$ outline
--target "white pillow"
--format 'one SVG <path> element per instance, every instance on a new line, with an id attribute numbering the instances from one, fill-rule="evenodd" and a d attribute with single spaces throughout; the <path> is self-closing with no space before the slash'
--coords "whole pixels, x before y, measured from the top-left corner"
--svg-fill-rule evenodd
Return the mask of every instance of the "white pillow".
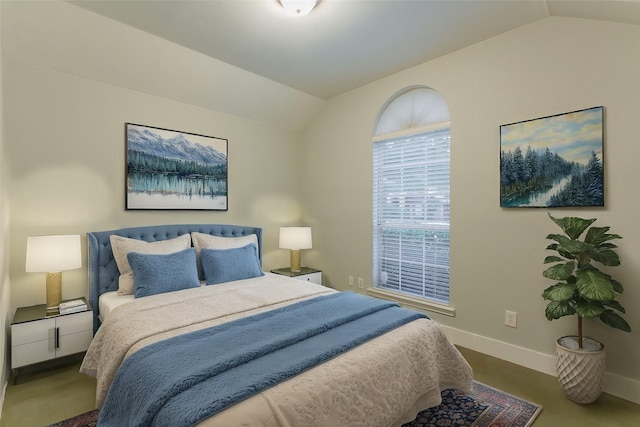
<path id="1" fill-rule="evenodd" d="M 196 253 L 198 271 L 200 279 L 204 279 L 204 274 L 202 268 L 200 253 L 202 249 L 231 249 L 244 247 L 248 244 L 255 243 L 256 253 L 259 259 L 258 239 L 256 234 L 252 234 L 239 237 L 228 237 L 216 236 L 204 233 L 192 232 L 191 237 Z"/>
<path id="2" fill-rule="evenodd" d="M 171 254 L 191 247 L 191 238 L 189 234 L 185 234 L 178 237 L 171 239 L 153 242 L 147 242 L 142 240 L 123 237 L 115 235 L 110 235 L 110 240 L 114 257 L 120 273 L 118 295 L 129 295 L 134 293 L 134 281 L 130 266 L 127 257 L 128 252 L 135 252 L 143 254 L 152 254 L 156 255 L 163 254 Z"/>

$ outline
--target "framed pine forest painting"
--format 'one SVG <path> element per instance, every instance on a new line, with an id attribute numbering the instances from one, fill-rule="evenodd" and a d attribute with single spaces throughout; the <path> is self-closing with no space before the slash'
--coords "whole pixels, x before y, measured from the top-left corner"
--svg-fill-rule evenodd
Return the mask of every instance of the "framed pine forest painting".
<path id="1" fill-rule="evenodd" d="M 603 117 L 603 107 L 599 106 L 586 109 L 504 125 L 500 125 L 500 207 L 575 207 L 604 206 Z"/>
<path id="2" fill-rule="evenodd" d="M 228 141 L 225 139 L 130 123 L 126 123 L 126 210 L 159 209 L 190 210 L 213 210 L 226 211 L 228 207 Z"/>

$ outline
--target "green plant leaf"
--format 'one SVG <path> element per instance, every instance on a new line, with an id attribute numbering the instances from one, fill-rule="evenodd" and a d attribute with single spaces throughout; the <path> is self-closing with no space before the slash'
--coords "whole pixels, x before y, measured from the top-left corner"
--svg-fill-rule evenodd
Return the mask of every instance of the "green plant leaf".
<path id="1" fill-rule="evenodd" d="M 619 294 L 622 294 L 624 290 L 623 285 L 617 281 L 613 279 L 611 279 L 611 282 L 613 286 L 614 291 Z"/>
<path id="2" fill-rule="evenodd" d="M 565 233 L 571 239 L 576 239 L 597 219 L 585 219 L 574 217 L 555 218 L 550 214 L 548 214 L 552 221 L 558 225 Z"/>
<path id="3" fill-rule="evenodd" d="M 583 299 L 576 305 L 575 310 L 578 315 L 584 318 L 594 318 L 600 316 L 605 310 L 604 306 L 600 302 L 592 301 L 585 300 Z"/>
<path id="4" fill-rule="evenodd" d="M 553 240 L 554 240 L 559 243 L 560 243 L 564 241 L 571 240 L 567 236 L 560 234 L 551 233 L 546 236 L 546 239 Z M 549 244 L 552 245 L 554 244 Z"/>
<path id="5" fill-rule="evenodd" d="M 619 255 L 614 251 L 610 249 L 597 250 L 597 249 L 590 252 L 589 254 L 592 259 L 606 266 L 616 266 L 620 265 Z"/>
<path id="6" fill-rule="evenodd" d="M 564 261 L 564 259 L 559 257 L 555 255 L 550 255 L 552 256 L 547 256 L 544 261 L 544 264 L 555 262 Z"/>
<path id="7" fill-rule="evenodd" d="M 617 248 L 618 246 L 612 243 L 608 243 L 602 243 L 597 246 L 600 248 Z"/>
<path id="8" fill-rule="evenodd" d="M 622 237 L 616 234 L 608 234 L 610 227 L 591 227 L 585 236 L 584 241 L 597 246 L 607 241 L 617 239 L 621 239 Z"/>
<path id="9" fill-rule="evenodd" d="M 620 316 L 614 312 L 610 310 L 605 310 L 599 317 L 601 321 L 610 326 L 621 330 L 627 332 L 631 332 L 631 328 L 629 324 Z"/>
<path id="10" fill-rule="evenodd" d="M 572 274 L 575 268 L 575 261 L 569 261 L 571 262 L 557 264 L 553 265 L 543 272 L 543 276 L 555 280 L 567 280 Z"/>
<path id="11" fill-rule="evenodd" d="M 566 258 L 571 259 L 576 258 L 575 254 L 586 252 L 593 249 L 593 246 L 577 240 L 572 240 L 562 235 L 555 234 L 551 234 L 546 237 L 551 239 L 556 240 L 557 243 L 549 244 L 546 249 L 556 250 L 560 255 Z"/>
<path id="12" fill-rule="evenodd" d="M 610 307 L 623 313 L 627 313 L 626 312 L 623 306 L 618 302 L 614 300 L 613 300 L 602 303 L 606 306 Z"/>
<path id="13" fill-rule="evenodd" d="M 595 246 L 576 240 L 571 240 L 567 239 L 559 243 L 556 250 L 560 253 L 565 252 L 570 254 L 576 257 L 576 255 L 594 250 Z"/>
<path id="14" fill-rule="evenodd" d="M 575 286 L 568 284 L 563 283 L 559 283 L 546 289 L 543 293 L 543 298 L 547 300 L 556 301 L 556 302 L 565 301 L 571 299 L 576 291 Z"/>
<path id="15" fill-rule="evenodd" d="M 541 296 L 546 300 L 550 300 L 550 298 L 548 298 L 547 293 L 551 291 L 556 285 L 552 285 L 544 290 Z"/>
<path id="16" fill-rule="evenodd" d="M 561 317 L 575 314 L 576 312 L 574 308 L 571 304 L 566 301 L 556 301 L 549 303 L 545 309 L 545 314 L 548 320 L 558 319 Z"/>
<path id="17" fill-rule="evenodd" d="M 589 228 L 584 238 L 584 242 L 596 244 L 601 243 L 610 239 L 606 239 L 607 233 L 611 227 L 594 227 Z M 600 239 L 604 239 L 601 242 Z"/>
<path id="18" fill-rule="evenodd" d="M 576 284 L 580 295 L 590 300 L 602 302 L 612 300 L 616 297 L 610 278 L 596 269 L 591 269 L 584 271 L 578 271 L 576 274 L 577 280 Z"/>

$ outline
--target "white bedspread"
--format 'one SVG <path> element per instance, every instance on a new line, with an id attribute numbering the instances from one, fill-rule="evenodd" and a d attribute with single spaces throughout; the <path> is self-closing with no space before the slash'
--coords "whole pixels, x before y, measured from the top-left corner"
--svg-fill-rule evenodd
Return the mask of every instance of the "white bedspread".
<path id="1" fill-rule="evenodd" d="M 472 370 L 434 321 L 420 319 L 370 341 L 336 358 L 262 392 L 202 422 L 200 426 L 306 426 L 338 427 L 343 426 L 386 427 L 412 421 L 420 410 L 440 404 L 440 391 L 447 388 L 471 389 Z M 179 334 L 214 325 L 334 291 L 326 287 L 271 274 L 262 277 L 141 298 L 115 308 L 95 335 L 81 367 L 81 372 L 97 378 L 97 406 L 101 405 L 118 368 L 126 357 L 146 345 Z"/>
<path id="2" fill-rule="evenodd" d="M 116 290 L 110 292 L 106 292 L 99 297 L 99 317 L 102 323 L 107 318 L 112 310 L 120 305 L 128 303 L 135 299 L 133 295 L 118 295 Z"/>

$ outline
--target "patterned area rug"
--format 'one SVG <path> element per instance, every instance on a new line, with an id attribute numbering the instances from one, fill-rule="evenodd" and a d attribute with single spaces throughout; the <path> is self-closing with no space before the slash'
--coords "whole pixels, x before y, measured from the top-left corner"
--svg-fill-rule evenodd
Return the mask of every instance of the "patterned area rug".
<path id="1" fill-rule="evenodd" d="M 96 427 L 99 413 L 98 409 L 93 410 L 69 419 L 53 424 L 47 427 Z"/>
<path id="2" fill-rule="evenodd" d="M 417 417 L 413 422 L 406 424 L 402 427 L 527 427 L 531 425 L 541 410 L 541 406 L 523 400 L 478 382 L 474 382 L 472 394 L 468 394 L 455 390 L 446 390 L 442 392 L 442 404 L 419 413 Z M 97 427 L 98 409 L 52 425 L 48 427 Z"/>
<path id="3" fill-rule="evenodd" d="M 542 409 L 540 405 L 529 402 L 478 382 L 474 381 L 472 394 L 467 394 L 457 390 L 446 390 L 442 392 L 442 402 L 439 406 L 420 412 L 414 421 L 403 425 L 403 427 L 530 427 Z"/>

